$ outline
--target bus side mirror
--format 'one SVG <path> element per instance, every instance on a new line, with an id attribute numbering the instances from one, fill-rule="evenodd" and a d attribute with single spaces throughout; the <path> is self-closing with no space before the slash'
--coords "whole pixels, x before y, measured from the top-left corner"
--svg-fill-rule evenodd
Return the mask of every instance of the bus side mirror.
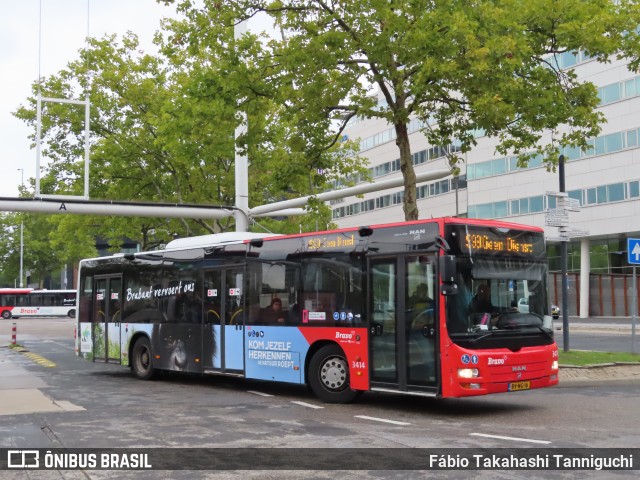
<path id="1" fill-rule="evenodd" d="M 439 257 L 439 267 L 441 282 L 441 293 L 445 296 L 450 296 L 458 294 L 458 287 L 455 281 L 456 275 L 456 260 L 455 256 L 449 255 L 443 255 Z"/>
<path id="2" fill-rule="evenodd" d="M 442 282 L 446 284 L 450 284 L 455 283 L 456 271 L 456 260 L 455 256 L 449 255 L 443 255 L 439 257 L 439 263 L 440 277 Z"/>

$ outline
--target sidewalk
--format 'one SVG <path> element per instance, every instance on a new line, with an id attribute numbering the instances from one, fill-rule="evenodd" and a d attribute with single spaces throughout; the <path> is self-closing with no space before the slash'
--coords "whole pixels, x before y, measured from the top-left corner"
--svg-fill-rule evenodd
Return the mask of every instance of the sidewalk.
<path id="1" fill-rule="evenodd" d="M 568 321 L 569 330 L 578 332 L 601 331 L 606 331 L 609 333 L 621 333 L 632 334 L 633 320 L 631 317 L 594 317 L 582 318 L 575 316 L 569 316 Z M 554 330 L 562 330 L 563 326 L 563 318 L 553 320 Z M 636 328 L 636 333 L 640 335 L 640 318 L 635 318 Z"/>
<path id="2" fill-rule="evenodd" d="M 640 363 L 622 363 L 618 364 L 608 364 L 584 366 L 578 366 L 560 365 L 559 377 L 561 385 L 568 385 L 577 384 L 585 386 L 594 386 L 611 382 L 640 382 Z M 633 318 L 629 317 L 596 317 L 582 318 L 575 316 L 569 316 L 568 321 L 569 333 L 583 333 L 596 332 L 609 334 L 632 335 Z M 563 329 L 563 319 L 554 319 L 554 330 L 561 333 Z M 640 318 L 636 318 L 636 332 L 640 344 Z"/>
<path id="3" fill-rule="evenodd" d="M 630 364 L 609 364 L 585 366 L 560 366 L 559 373 L 560 384 L 570 384 L 574 382 L 579 383 L 585 386 L 594 386 L 611 382 L 619 381 L 640 382 L 640 363 Z"/>
<path id="4" fill-rule="evenodd" d="M 6 346 L 0 346 L 0 416 L 42 412 L 53 412 L 85 410 L 67 401 L 57 401 L 41 391 L 48 387 L 47 383 L 38 376 L 19 365 L 20 353 L 12 350 Z"/>

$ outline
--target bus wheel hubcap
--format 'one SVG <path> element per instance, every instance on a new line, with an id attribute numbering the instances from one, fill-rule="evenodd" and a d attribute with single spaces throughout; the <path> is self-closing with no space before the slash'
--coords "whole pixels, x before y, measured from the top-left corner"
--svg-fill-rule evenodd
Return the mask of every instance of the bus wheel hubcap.
<path id="1" fill-rule="evenodd" d="M 145 349 L 141 352 L 140 357 L 140 362 L 141 366 L 143 369 L 147 369 L 149 365 L 149 351 Z"/>
<path id="2" fill-rule="evenodd" d="M 323 365 L 320 372 L 320 377 L 323 385 L 330 390 L 341 390 L 346 385 L 348 373 L 346 363 L 344 359 L 337 357 L 333 357 L 326 360 Z"/>

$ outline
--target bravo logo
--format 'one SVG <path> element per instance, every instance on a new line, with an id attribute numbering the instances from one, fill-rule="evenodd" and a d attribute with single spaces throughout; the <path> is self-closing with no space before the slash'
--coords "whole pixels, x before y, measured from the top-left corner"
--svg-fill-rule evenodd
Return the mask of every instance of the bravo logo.
<path id="1" fill-rule="evenodd" d="M 336 339 L 340 339 L 349 340 L 353 339 L 353 337 L 355 333 L 354 332 L 348 333 L 346 333 L 336 332 Z"/>
<path id="2" fill-rule="evenodd" d="M 507 357 L 505 356 L 502 358 L 494 358 L 488 357 L 488 365 L 504 365 L 506 361 Z"/>

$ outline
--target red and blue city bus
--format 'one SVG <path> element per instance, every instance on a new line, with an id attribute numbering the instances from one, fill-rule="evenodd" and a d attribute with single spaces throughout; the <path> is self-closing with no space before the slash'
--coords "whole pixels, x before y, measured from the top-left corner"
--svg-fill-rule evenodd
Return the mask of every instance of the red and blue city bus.
<path id="1" fill-rule="evenodd" d="M 24 317 L 57 316 L 62 316 L 75 317 L 77 290 L 53 290 L 26 288 L 0 288 L 0 316 L 5 319 Z"/>
<path id="2" fill-rule="evenodd" d="M 238 376 L 248 378 L 308 385 L 322 401 L 340 403 L 352 401 L 360 391 L 383 391 L 444 398 L 519 391 L 550 386 L 558 383 L 558 351 L 554 338 L 547 294 L 547 262 L 543 229 L 496 221 L 444 218 L 283 236 L 248 233 L 229 233 L 174 240 L 163 250 L 82 260 L 79 271 L 78 354 L 94 362 L 110 362 L 131 367 L 137 377 L 148 380 L 159 370 Z M 483 303 L 473 296 L 481 289 L 487 296 Z M 275 315 L 270 306 L 276 302 L 283 308 Z"/>

